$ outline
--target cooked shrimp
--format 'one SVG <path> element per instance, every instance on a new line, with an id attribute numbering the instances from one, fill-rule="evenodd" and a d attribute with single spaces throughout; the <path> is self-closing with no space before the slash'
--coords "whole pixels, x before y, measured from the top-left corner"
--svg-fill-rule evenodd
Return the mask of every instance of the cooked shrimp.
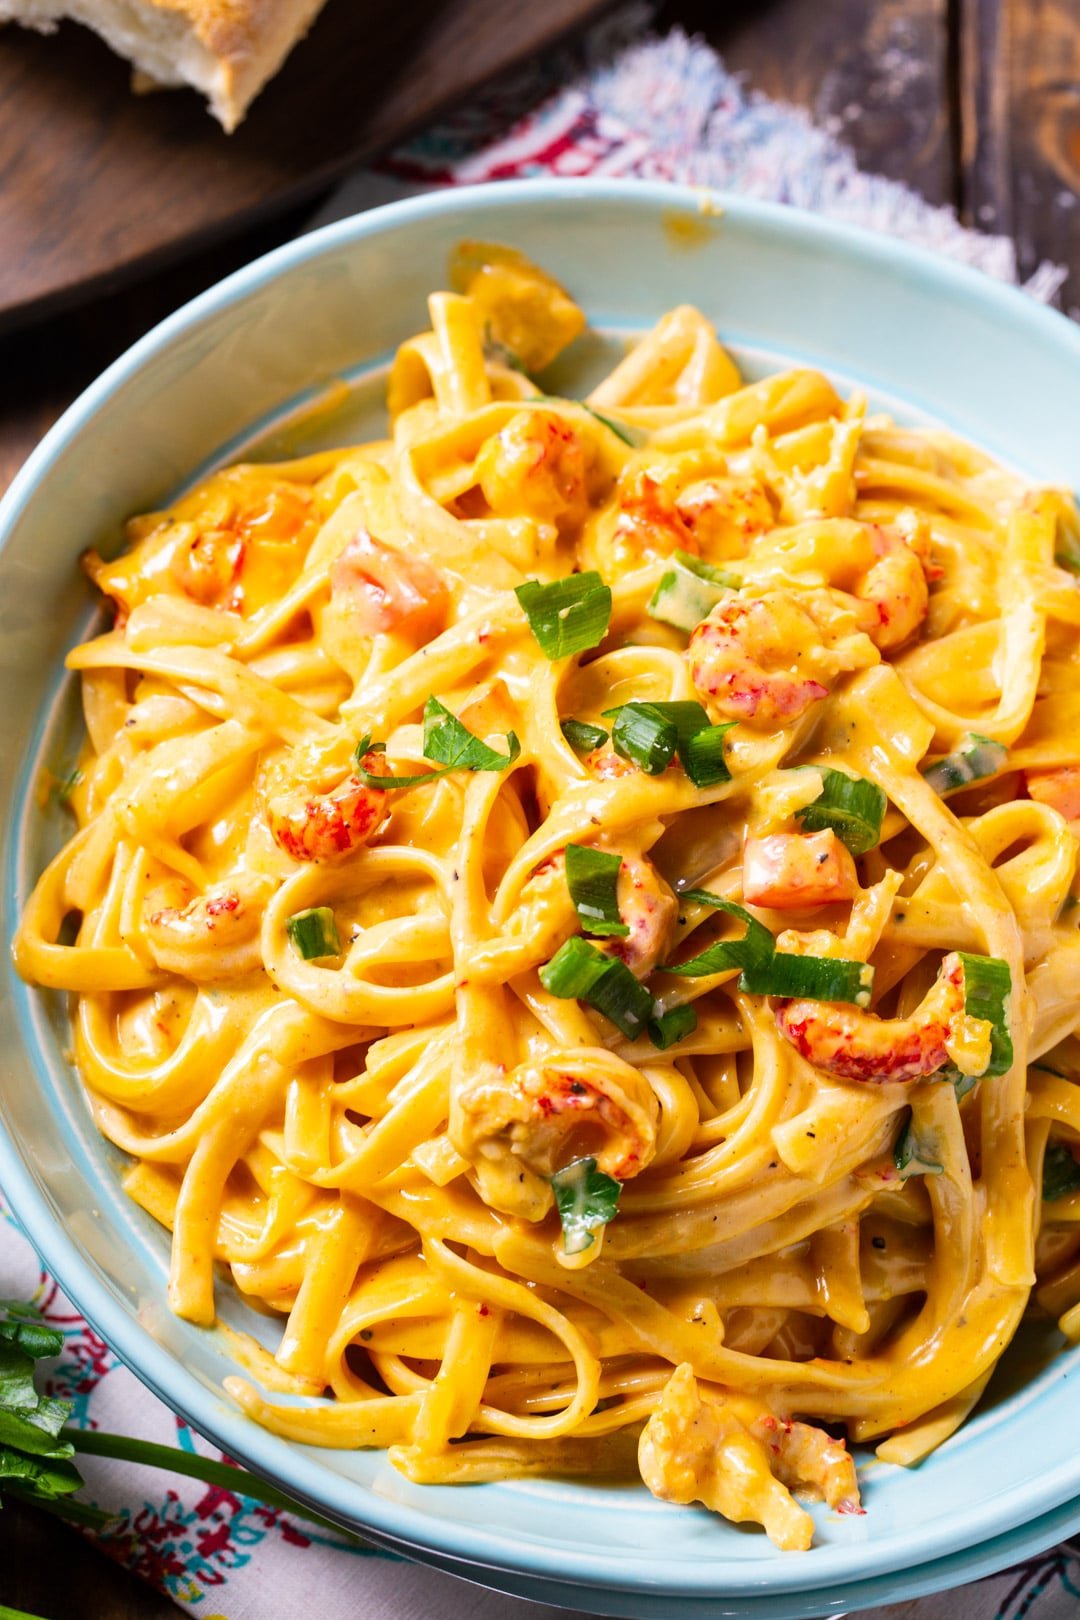
<path id="1" fill-rule="evenodd" d="M 752 1522 L 761 1524 L 777 1547 L 786 1550 L 807 1550 L 813 1539 L 813 1522 L 773 1472 L 769 1451 L 725 1402 L 702 1399 L 690 1362 L 675 1369 L 641 1435 L 638 1454 L 639 1469 L 645 1485 L 659 1499 L 685 1505 L 698 1500 L 733 1523 Z"/>
<path id="2" fill-rule="evenodd" d="M 193 600 L 204 606 L 225 607 L 238 611 L 241 603 L 238 583 L 244 549 L 243 538 L 229 528 L 204 530 L 197 529 L 176 548 L 172 555 L 170 571 L 180 589 Z"/>
<path id="3" fill-rule="evenodd" d="M 259 938 L 263 910 L 274 890 L 273 880 L 254 874 L 242 874 L 193 897 L 189 886 L 175 879 L 153 891 L 146 901 L 144 921 L 145 938 L 155 962 L 162 970 L 199 981 L 233 978 L 262 966 Z"/>
<path id="4" fill-rule="evenodd" d="M 853 584 L 853 594 L 876 612 L 876 622 L 867 623 L 867 633 L 882 652 L 895 651 L 915 636 L 927 615 L 929 600 L 926 569 L 927 541 L 924 528 L 911 526 L 906 534 L 899 528 L 870 525 L 870 534 L 877 560 Z"/>
<path id="5" fill-rule="evenodd" d="M 781 833 L 759 838 L 748 838 L 744 847 L 743 864 L 743 897 L 747 903 L 783 909 L 817 906 L 854 899 L 859 890 L 858 876 L 851 854 L 832 829 L 828 828 L 813 834 Z"/>
<path id="6" fill-rule="evenodd" d="M 579 527 L 588 509 L 587 466 L 584 445 L 576 432 L 557 413 L 533 409 L 515 414 L 500 432 L 487 440 L 476 460 L 477 480 L 488 504 L 500 515 L 526 515 L 540 522 L 567 528 Z"/>
<path id="7" fill-rule="evenodd" d="M 619 755 L 609 746 L 602 746 L 586 755 L 584 761 L 585 766 L 601 779 L 612 779 L 634 775 L 638 768 Z"/>
<path id="8" fill-rule="evenodd" d="M 601 940 L 600 948 L 624 961 L 638 978 L 646 978 L 669 953 L 674 941 L 674 931 L 678 914 L 678 902 L 673 892 L 646 857 L 624 856 L 617 883 L 617 895 L 620 917 L 630 930 L 627 937 Z"/>
<path id="9" fill-rule="evenodd" d="M 664 559 L 680 549 L 696 555 L 700 548 L 691 530 L 683 520 L 671 489 L 648 469 L 637 467 L 628 470 L 620 480 L 617 498 L 617 515 L 614 528 L 599 548 L 601 569 L 613 577 L 651 561 Z"/>
<path id="10" fill-rule="evenodd" d="M 716 562 L 741 558 L 746 555 L 753 540 L 774 525 L 775 515 L 766 493 L 755 478 L 708 478 L 692 484 L 681 493 L 676 502 L 677 511 L 703 557 Z"/>
<path id="11" fill-rule="evenodd" d="M 750 1431 L 761 1440 L 769 1454 L 772 1469 L 781 1482 L 790 1489 L 810 1492 L 841 1513 L 861 1513 L 860 1494 L 855 1465 L 843 1439 L 835 1439 L 823 1430 L 806 1423 L 779 1418 L 768 1412 L 749 1424 Z"/>
<path id="12" fill-rule="evenodd" d="M 1025 773 L 1026 786 L 1030 797 L 1057 811 L 1068 821 L 1080 819 L 1080 765 L 1065 765 L 1042 771 L 1030 771 Z"/>
<path id="13" fill-rule="evenodd" d="M 501 938 L 477 949 L 470 961 L 470 975 L 477 978 L 493 976 L 504 978 L 542 964 L 581 926 L 567 886 L 565 855 L 560 853 L 543 862 L 527 881 Z M 621 919 L 630 929 L 628 936 L 596 940 L 597 947 L 625 962 L 638 977 L 645 978 L 670 951 L 679 904 L 671 890 L 645 856 L 623 855 L 616 891 Z"/>
<path id="14" fill-rule="evenodd" d="M 840 672 L 865 667 L 877 659 L 873 645 L 827 590 L 795 591 L 776 589 L 753 598 L 731 596 L 721 601 L 692 633 L 688 649 L 691 677 L 697 690 L 720 716 L 759 724 L 792 723 L 812 706 L 829 695 L 829 682 Z"/>
<path id="15" fill-rule="evenodd" d="M 991 1024 L 966 1015 L 963 967 L 958 953 L 949 953 L 942 962 L 937 979 L 911 1017 L 885 1020 L 848 1004 L 800 1000 L 778 1001 L 775 1014 L 779 1031 L 813 1065 L 846 1080 L 893 1083 L 928 1077 L 951 1061 L 966 1074 L 981 1074 L 989 1063 Z"/>
<path id="16" fill-rule="evenodd" d="M 452 1133 L 458 1150 L 469 1159 L 494 1159 L 505 1153 L 544 1178 L 578 1158 L 592 1155 L 603 1172 L 623 1181 L 637 1175 L 649 1164 L 655 1151 L 656 1101 L 646 1079 L 638 1070 L 605 1049 L 598 1047 L 549 1053 L 541 1063 L 525 1063 L 510 1071 L 485 1076 L 456 1093 Z"/>
<path id="17" fill-rule="evenodd" d="M 260 793 L 263 813 L 275 844 L 296 861 L 338 860 L 365 844 L 380 826 L 388 811 L 390 790 L 371 787 L 352 771 L 327 791 L 324 772 L 302 768 L 298 770 L 295 761 L 277 762 L 266 774 Z M 370 774 L 389 775 L 389 767 L 382 752 L 367 752 L 360 763 Z"/>
<path id="18" fill-rule="evenodd" d="M 335 603 L 344 607 L 356 633 L 367 638 L 386 631 L 403 634 L 418 645 L 428 641 L 445 627 L 449 599 L 444 579 L 421 558 L 404 554 L 361 529 L 338 556 L 330 572 L 331 593 Z"/>

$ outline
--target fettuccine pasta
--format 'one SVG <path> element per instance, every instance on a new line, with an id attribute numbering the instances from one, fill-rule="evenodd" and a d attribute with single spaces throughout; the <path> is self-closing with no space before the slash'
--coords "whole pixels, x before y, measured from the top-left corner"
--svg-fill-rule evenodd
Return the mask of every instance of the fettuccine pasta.
<path id="1" fill-rule="evenodd" d="M 286 1320 L 275 1354 L 237 1336 L 236 1401 L 275 1433 L 319 1446 L 381 1448 L 419 1483 L 633 1472 L 658 1496 L 764 1526 L 780 1548 L 807 1548 L 814 1526 L 798 1495 L 862 1512 L 849 1439 L 910 1465 L 949 1437 L 973 1408 L 1026 1309 L 1080 1338 L 1080 938 L 1074 889 L 1080 808 L 1080 542 L 1070 498 L 1032 487 L 942 431 L 901 429 L 805 368 L 745 383 L 705 317 L 687 306 L 666 314 L 583 403 L 546 394 L 534 380 L 585 325 L 569 294 L 512 250 L 464 243 L 425 332 L 400 348 L 389 379 L 390 438 L 282 464 L 226 467 L 162 513 L 132 521 L 122 553 L 85 561 L 115 620 L 68 657 L 82 681 L 87 740 L 67 795 L 78 827 L 29 898 L 14 952 L 27 980 L 72 995 L 75 1060 L 99 1129 L 130 1157 L 126 1190 L 173 1234 L 169 1303 L 184 1319 L 212 1325 L 219 1264 L 245 1299 Z"/>

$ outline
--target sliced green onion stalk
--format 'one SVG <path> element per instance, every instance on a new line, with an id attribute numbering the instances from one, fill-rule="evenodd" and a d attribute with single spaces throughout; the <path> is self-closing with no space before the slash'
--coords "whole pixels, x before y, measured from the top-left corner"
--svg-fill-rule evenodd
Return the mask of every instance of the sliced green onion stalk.
<path id="1" fill-rule="evenodd" d="M 1073 573 L 1080 573 L 1080 524 L 1072 501 L 1062 501 L 1059 510 L 1055 546 L 1055 562 L 1061 567 Z"/>
<path id="2" fill-rule="evenodd" d="M 617 890 L 622 861 L 620 855 L 570 843 L 565 852 L 567 882 L 571 898 L 584 931 L 596 935 L 623 937 L 629 935 L 629 926 L 622 921 L 618 903 Z"/>
<path id="3" fill-rule="evenodd" d="M 533 579 L 515 588 L 515 594 L 528 619 L 530 630 L 547 658 L 554 661 L 594 648 L 602 641 L 607 631 L 612 609 L 612 596 L 610 588 L 596 571 L 575 574 L 545 585 Z"/>
<path id="4" fill-rule="evenodd" d="M 730 772 L 727 762 L 725 741 L 727 734 L 737 722 L 731 721 L 708 726 L 692 735 L 679 752 L 686 774 L 696 787 L 703 788 L 730 780 Z"/>
<path id="5" fill-rule="evenodd" d="M 990 1063 L 981 1078 L 996 1077 L 1008 1071 L 1014 1062 L 1014 1049 L 1009 1026 L 1008 1007 L 1012 986 L 1010 969 L 1005 960 L 957 952 L 963 969 L 966 1013 L 971 1017 L 989 1022 L 992 1026 Z"/>
<path id="6" fill-rule="evenodd" d="M 938 1078 L 953 1084 L 956 1098 L 958 1103 L 975 1090 L 981 1077 L 976 1075 L 965 1074 L 953 1065 L 949 1065 L 939 1072 Z"/>
<path id="7" fill-rule="evenodd" d="M 553 1175 L 550 1180 L 562 1227 L 564 1253 L 570 1255 L 580 1253 L 592 1246 L 596 1230 L 605 1226 L 616 1215 L 621 1185 L 616 1179 L 598 1170 L 595 1158 L 588 1157 L 574 1161 Z"/>
<path id="8" fill-rule="evenodd" d="M 683 963 L 666 965 L 662 971 L 686 977 L 702 977 L 734 970 L 760 969 L 775 956 L 775 942 L 769 930 L 740 905 L 723 899 L 707 890 L 686 890 L 679 898 L 720 910 L 745 923 L 745 932 L 742 937 L 717 942 Z"/>
<path id="9" fill-rule="evenodd" d="M 375 743 L 366 734 L 357 745 L 354 756 L 354 772 L 367 785 L 378 788 L 410 788 L 429 783 L 454 770 L 485 771 L 501 771 L 513 764 L 520 754 L 520 742 L 512 730 L 506 736 L 507 751 L 505 755 L 492 748 L 473 733 L 434 696 L 428 696 L 424 711 L 424 757 L 442 765 L 441 769 L 420 774 L 400 777 L 378 775 L 365 769 L 362 762 L 367 752 L 385 752 L 385 744 Z"/>
<path id="10" fill-rule="evenodd" d="M 914 1122 L 912 1111 L 908 1110 L 907 1122 L 898 1139 L 894 1152 L 894 1164 L 903 1180 L 919 1175 L 938 1175 L 943 1173 L 943 1165 L 935 1156 L 935 1150 L 932 1144 L 920 1134 Z"/>
<path id="11" fill-rule="evenodd" d="M 853 855 L 859 856 L 876 847 L 880 840 L 882 823 L 887 803 L 886 795 L 880 787 L 865 779 L 852 777 L 833 769 L 822 769 L 823 790 L 816 800 L 794 812 L 803 830 L 810 833 L 832 829 Z"/>
<path id="12" fill-rule="evenodd" d="M 625 444 L 633 448 L 639 447 L 647 440 L 647 434 L 641 430 L 611 417 L 582 402 L 582 408 L 619 438 Z"/>
<path id="13" fill-rule="evenodd" d="M 869 1006 L 875 971 L 869 964 L 843 959 L 800 955 L 776 951 L 768 963 L 743 970 L 738 986 L 747 993 L 785 998 L 808 999 L 824 1002 L 851 1003 L 864 1008 Z"/>
<path id="14" fill-rule="evenodd" d="M 565 942 L 549 963 L 540 969 L 540 980 L 547 992 L 560 999 L 577 999 L 607 1017 L 628 1040 L 635 1040 L 643 1033 L 656 1008 L 652 996 L 621 959 L 611 957 L 578 935 Z"/>
<path id="15" fill-rule="evenodd" d="M 744 922 L 747 932 L 739 939 L 717 942 L 684 963 L 664 966 L 664 971 L 692 978 L 740 969 L 739 989 L 751 994 L 869 1005 L 875 971 L 868 964 L 839 959 L 778 953 L 772 933 L 745 909 L 706 890 L 686 890 L 681 898 L 720 909 Z"/>
<path id="16" fill-rule="evenodd" d="M 649 775 L 661 775 L 677 754 L 695 785 L 704 786 L 729 779 L 721 741 L 730 726 L 712 727 L 703 705 L 691 700 L 657 702 L 633 701 L 603 713 L 613 720 L 611 739 L 615 751 Z M 717 774 L 722 764 L 723 775 Z"/>
<path id="17" fill-rule="evenodd" d="M 304 910 L 289 917 L 286 922 L 286 932 L 292 945 L 304 960 L 313 960 L 340 954 L 341 946 L 334 913 L 331 908 L 323 906 Z"/>
<path id="18" fill-rule="evenodd" d="M 71 802 L 72 795 L 83 779 L 83 772 L 76 766 L 58 783 L 55 789 L 56 804 L 67 808 Z"/>
<path id="19" fill-rule="evenodd" d="M 647 1030 L 650 1041 L 660 1050 L 666 1050 L 695 1031 L 698 1023 L 696 1010 L 692 1004 L 688 1003 L 672 1008 L 649 1021 Z"/>
<path id="20" fill-rule="evenodd" d="M 968 733 L 957 749 L 926 769 L 923 779 L 942 797 L 979 781 L 996 775 L 1004 769 L 1009 753 L 1001 742 L 976 733 Z"/>
<path id="21" fill-rule="evenodd" d="M 561 732 L 568 743 L 577 753 L 588 753 L 600 747 L 608 741 L 609 733 L 605 728 L 570 718 L 561 722 Z"/>
<path id="22" fill-rule="evenodd" d="M 1046 1202 L 1053 1202 L 1080 1190 L 1080 1164 L 1067 1144 L 1053 1137 L 1047 1143 L 1043 1166 L 1042 1199 Z"/>
<path id="23" fill-rule="evenodd" d="M 689 633 L 706 617 L 721 599 L 740 585 L 738 576 L 703 562 L 682 551 L 676 551 L 672 565 L 663 574 L 647 606 L 647 612 L 656 619 Z"/>

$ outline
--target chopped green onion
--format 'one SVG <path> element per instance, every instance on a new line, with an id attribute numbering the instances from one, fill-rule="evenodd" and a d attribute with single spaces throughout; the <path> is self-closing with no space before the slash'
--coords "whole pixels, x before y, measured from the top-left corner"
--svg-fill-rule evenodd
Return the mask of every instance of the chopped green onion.
<path id="1" fill-rule="evenodd" d="M 773 959 L 775 952 L 775 942 L 769 930 L 740 905 L 724 900 L 707 890 L 686 890 L 679 898 L 719 909 L 745 923 L 745 934 L 740 938 L 717 942 L 684 963 L 665 966 L 662 971 L 688 977 L 701 977 L 737 969 L 760 968 Z"/>
<path id="2" fill-rule="evenodd" d="M 367 785 L 378 788 L 409 788 L 428 783 L 456 769 L 475 771 L 500 771 L 509 767 L 520 755 L 520 742 L 513 731 L 506 735 L 507 753 L 503 756 L 474 734 L 433 696 L 428 697 L 424 711 L 424 756 L 443 765 L 440 770 L 402 777 L 379 775 L 365 769 L 362 762 L 367 752 L 385 752 L 385 744 L 373 744 L 367 735 L 357 745 L 354 756 L 354 773 Z"/>
<path id="3" fill-rule="evenodd" d="M 979 1082 L 980 1076 L 965 1074 L 953 1065 L 949 1065 L 938 1073 L 937 1078 L 947 1081 L 953 1085 L 957 1102 L 960 1102 L 975 1089 Z"/>
<path id="4" fill-rule="evenodd" d="M 568 940 L 540 971 L 540 980 L 547 992 L 560 999 L 578 999 L 607 1017 L 627 1039 L 634 1040 L 643 1032 L 654 1011 L 654 1002 L 651 994 L 620 959 L 611 957 L 578 935 Z"/>
<path id="5" fill-rule="evenodd" d="M 738 986 L 747 993 L 788 998 L 803 998 L 826 1002 L 843 1002 L 865 1007 L 869 1005 L 875 970 L 868 964 L 836 958 L 799 955 L 777 951 L 768 963 L 743 970 Z"/>
<path id="6" fill-rule="evenodd" d="M 483 350 L 485 359 L 491 362 L 500 364 L 527 377 L 529 375 L 524 364 L 518 355 L 503 342 L 494 335 L 490 322 L 484 326 Z"/>
<path id="7" fill-rule="evenodd" d="M 1067 503 L 1063 501 L 1060 508 L 1056 531 L 1055 562 L 1061 567 L 1073 573 L 1080 573 L 1080 527 L 1075 507 L 1071 501 Z"/>
<path id="8" fill-rule="evenodd" d="M 957 750 L 943 757 L 923 773 L 927 783 L 941 796 L 957 791 L 975 782 L 998 774 L 1005 766 L 1008 755 L 1004 744 L 977 733 L 967 733 Z"/>
<path id="9" fill-rule="evenodd" d="M 607 631 L 612 609 L 612 596 L 610 588 L 595 570 L 563 578 L 547 585 L 533 579 L 515 588 L 515 595 L 526 614 L 531 632 L 547 658 L 554 661 L 595 647 L 602 641 Z"/>
<path id="10" fill-rule="evenodd" d="M 623 860 L 619 855 L 571 843 L 567 845 L 565 854 L 567 882 L 571 898 L 583 929 L 590 934 L 623 937 L 629 935 L 629 927 L 621 920 L 616 889 Z"/>
<path id="11" fill-rule="evenodd" d="M 991 1023 L 991 1058 L 983 1077 L 996 1077 L 1008 1071 L 1014 1061 L 1014 1048 L 1009 1028 L 1008 1004 L 1012 986 L 1009 965 L 1000 959 L 962 953 L 957 953 L 963 968 L 965 996 L 965 1012 L 971 1017 Z"/>
<path id="12" fill-rule="evenodd" d="M 289 917 L 286 922 L 286 932 L 295 949 L 304 960 L 311 960 L 340 954 L 341 946 L 333 911 L 328 907 L 319 907 L 301 911 Z"/>
<path id="13" fill-rule="evenodd" d="M 722 588 L 724 591 L 738 589 L 742 582 L 740 575 L 715 565 L 678 548 L 674 553 L 676 563 L 700 579 Z"/>
<path id="14" fill-rule="evenodd" d="M 564 1253 L 578 1254 L 593 1245 L 595 1230 L 604 1226 L 616 1215 L 621 1186 L 617 1180 L 598 1170 L 595 1158 L 589 1157 L 574 1161 L 551 1176 L 550 1181 L 562 1227 Z"/>
<path id="15" fill-rule="evenodd" d="M 687 775 L 695 786 L 702 788 L 730 780 L 730 771 L 727 764 L 724 741 L 727 734 L 737 722 L 729 721 L 717 725 L 709 726 L 695 733 L 680 750 L 680 756 Z"/>
<path id="16" fill-rule="evenodd" d="M 741 583 L 738 576 L 704 563 L 684 552 L 677 551 L 672 565 L 662 576 L 647 606 L 647 612 L 653 617 L 689 633 L 702 621 L 722 598 Z"/>
<path id="17" fill-rule="evenodd" d="M 674 757 L 678 742 L 678 733 L 673 723 L 664 717 L 657 706 L 643 702 L 631 702 L 605 713 L 605 718 L 614 718 L 611 738 L 615 752 L 648 774 L 659 775 L 669 766 Z"/>
<path id="18" fill-rule="evenodd" d="M 561 730 L 567 742 L 576 752 L 588 753 L 602 746 L 608 739 L 609 733 L 604 728 L 570 718 L 561 722 Z"/>
<path id="19" fill-rule="evenodd" d="M 850 777 L 840 771 L 825 768 L 822 772 L 823 790 L 815 801 L 794 812 L 804 831 L 811 833 L 831 828 L 854 856 L 859 856 L 876 847 L 880 840 L 882 822 L 887 802 L 886 796 L 882 789 L 868 780 Z"/>
<path id="20" fill-rule="evenodd" d="M 645 442 L 647 435 L 628 424 L 619 422 L 582 401 L 582 408 L 619 438 L 623 442 L 631 447 L 638 447 Z"/>
<path id="21" fill-rule="evenodd" d="M 687 1003 L 672 1008 L 649 1021 L 647 1028 L 649 1038 L 653 1045 L 662 1050 L 666 1050 L 696 1030 L 698 1021 L 696 1010 L 692 1004 Z"/>
<path id="22" fill-rule="evenodd" d="M 680 898 L 720 909 L 744 922 L 747 932 L 739 939 L 718 942 L 682 964 L 664 966 L 663 971 L 692 978 L 740 969 L 739 989 L 752 994 L 854 1003 L 863 1007 L 869 1004 L 874 969 L 867 964 L 839 959 L 797 955 L 777 951 L 772 933 L 744 908 L 702 889 L 685 890 Z"/>
<path id="23" fill-rule="evenodd" d="M 1062 1140 L 1052 1139 L 1047 1142 L 1044 1160 L 1042 1187 L 1042 1200 L 1052 1202 L 1080 1190 L 1080 1164 L 1069 1147 Z"/>
<path id="24" fill-rule="evenodd" d="M 648 702 L 636 700 L 605 712 L 603 718 L 613 718 L 612 744 L 616 752 L 650 775 L 661 775 L 677 753 L 684 764 L 693 739 L 700 733 L 710 729 L 708 716 L 702 705 L 694 701 Z"/>
<path id="25" fill-rule="evenodd" d="M 72 794 L 82 781 L 83 777 L 82 771 L 77 767 L 71 770 L 62 781 L 57 784 L 55 794 L 57 804 L 66 807 L 70 804 Z"/>
<path id="26" fill-rule="evenodd" d="M 899 1137 L 894 1152 L 894 1163 L 903 1180 L 919 1175 L 938 1175 L 944 1172 L 942 1163 L 933 1156 L 933 1151 L 928 1143 L 921 1138 L 915 1126 L 912 1113 L 909 1109 L 907 1123 Z"/>

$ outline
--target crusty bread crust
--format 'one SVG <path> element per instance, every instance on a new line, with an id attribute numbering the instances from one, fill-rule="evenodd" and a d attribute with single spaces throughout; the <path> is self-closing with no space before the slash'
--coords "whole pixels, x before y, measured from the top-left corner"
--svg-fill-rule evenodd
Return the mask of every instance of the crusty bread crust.
<path id="1" fill-rule="evenodd" d="M 16 21 L 49 33 L 62 18 L 72 18 L 96 30 L 117 52 L 132 61 L 140 79 L 168 85 L 189 84 L 206 94 L 211 110 L 228 132 L 234 129 L 263 85 L 277 72 L 289 52 L 313 22 L 326 0 L 0 0 L 0 21 Z"/>

